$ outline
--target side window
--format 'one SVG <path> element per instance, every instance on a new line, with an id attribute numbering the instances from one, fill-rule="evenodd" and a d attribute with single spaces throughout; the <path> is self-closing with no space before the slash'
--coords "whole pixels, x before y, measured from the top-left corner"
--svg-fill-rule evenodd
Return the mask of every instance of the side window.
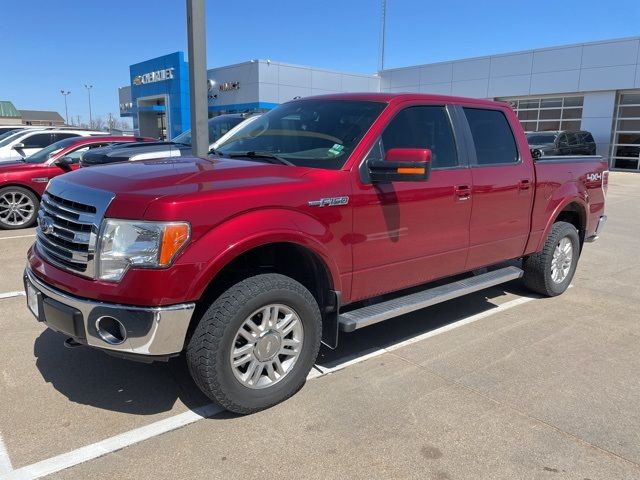
<path id="1" fill-rule="evenodd" d="M 578 136 L 574 133 L 567 133 L 567 141 L 570 146 L 575 146 L 579 143 L 578 140 Z"/>
<path id="2" fill-rule="evenodd" d="M 26 148 L 43 148 L 49 146 L 53 141 L 51 133 L 37 133 L 24 138 L 22 142 Z"/>
<path id="3" fill-rule="evenodd" d="M 513 133 L 505 115 L 500 110 L 494 110 L 470 108 L 463 108 L 464 112 L 468 121 L 474 143 L 477 161 L 478 165 L 505 164 L 514 164 L 518 162 L 519 158 L 517 147 Z"/>
<path id="4" fill-rule="evenodd" d="M 71 152 L 64 156 L 73 159 L 74 163 L 77 163 L 80 159 L 81 155 L 85 152 L 89 150 L 90 146 L 83 146 Z"/>
<path id="5" fill-rule="evenodd" d="M 418 106 L 406 108 L 398 113 L 387 126 L 381 136 L 381 147 L 384 153 L 393 148 L 426 148 L 432 150 L 432 168 L 439 168 L 456 167 L 459 163 L 453 133 L 445 108 L 440 106 Z"/>
<path id="6" fill-rule="evenodd" d="M 594 139 L 591 133 L 588 132 L 584 132 L 583 135 L 584 135 L 583 140 L 583 142 L 588 143 L 595 143 Z"/>

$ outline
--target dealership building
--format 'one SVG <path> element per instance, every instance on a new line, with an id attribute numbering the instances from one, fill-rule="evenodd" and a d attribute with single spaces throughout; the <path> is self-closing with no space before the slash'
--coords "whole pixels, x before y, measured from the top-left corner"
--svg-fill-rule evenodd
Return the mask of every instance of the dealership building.
<path id="1" fill-rule="evenodd" d="M 210 116 L 226 113 L 266 111 L 281 103 L 297 97 L 342 92 L 366 91 L 430 93 L 502 100 L 511 103 L 526 131 L 589 130 L 596 140 L 598 153 L 610 159 L 611 169 L 640 172 L 640 37 L 628 38 L 554 47 L 385 70 L 372 75 L 336 71 L 264 60 L 254 60 L 208 70 Z M 119 89 L 120 116 L 132 117 L 135 129 L 142 135 L 173 137 L 190 127 L 188 68 L 182 51 L 129 66 L 131 85 Z"/>

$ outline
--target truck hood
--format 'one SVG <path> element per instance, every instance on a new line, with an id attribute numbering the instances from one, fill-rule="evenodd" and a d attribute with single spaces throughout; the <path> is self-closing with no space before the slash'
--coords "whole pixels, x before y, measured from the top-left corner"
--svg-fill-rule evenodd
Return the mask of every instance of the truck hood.
<path id="1" fill-rule="evenodd" d="M 304 175 L 309 169 L 305 168 L 261 163 L 247 160 L 216 159 L 207 159 L 191 157 L 175 157 L 170 158 L 103 165 L 89 168 L 81 168 L 64 176 L 63 181 L 117 194 L 107 213 L 112 217 L 141 219 L 150 203 L 160 199 L 167 199 L 164 203 L 173 203 L 181 197 L 199 195 L 215 195 L 220 192 L 249 189 L 270 185 L 282 185 Z"/>

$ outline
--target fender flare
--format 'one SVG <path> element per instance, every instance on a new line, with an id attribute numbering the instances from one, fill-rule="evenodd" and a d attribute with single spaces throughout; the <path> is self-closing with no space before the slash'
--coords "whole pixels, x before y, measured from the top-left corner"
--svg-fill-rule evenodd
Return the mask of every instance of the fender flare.
<path id="1" fill-rule="evenodd" d="M 567 198 L 557 206 L 549 217 L 546 224 L 542 235 L 539 240 L 535 251 L 540 251 L 553 225 L 559 216 L 569 204 L 577 204 L 580 208 L 579 214 L 582 226 L 586 231 L 587 225 L 587 216 L 588 206 L 584 199 L 577 195 Z"/>
<path id="2" fill-rule="evenodd" d="M 219 272 L 241 255 L 255 248 L 274 243 L 291 243 L 305 248 L 315 255 L 324 265 L 332 290 L 342 290 L 340 272 L 325 243 L 333 237 L 329 228 L 313 217 L 294 210 L 284 209 L 260 209 L 233 217 L 216 226 L 195 241 L 189 250 L 185 252 L 185 261 L 199 263 L 201 267 L 199 273 L 193 281 L 189 290 L 189 298 L 200 298 Z"/>

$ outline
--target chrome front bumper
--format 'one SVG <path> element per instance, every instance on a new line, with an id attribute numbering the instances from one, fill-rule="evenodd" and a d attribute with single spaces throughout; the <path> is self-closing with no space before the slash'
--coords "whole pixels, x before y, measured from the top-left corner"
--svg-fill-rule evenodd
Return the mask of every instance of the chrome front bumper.
<path id="1" fill-rule="evenodd" d="M 601 234 L 605 224 L 607 220 L 607 216 L 606 215 L 602 215 L 599 219 L 596 229 L 593 235 L 585 239 L 585 242 L 594 242 L 598 239 L 600 234 Z"/>
<path id="2" fill-rule="evenodd" d="M 37 313 L 31 310 L 38 320 L 44 323 L 50 328 L 70 336 L 79 342 L 94 347 L 129 355 L 162 356 L 176 354 L 182 351 L 187 332 L 195 307 L 194 302 L 164 307 L 141 307 L 106 303 L 75 297 L 49 286 L 40 280 L 27 268 L 24 273 L 25 289 L 29 290 L 29 285 L 33 288 L 32 292 L 27 291 L 28 300 L 35 293 L 35 301 L 38 306 Z M 98 331 L 98 320 L 106 317 L 111 317 L 119 321 L 124 327 L 126 338 L 120 343 L 109 342 Z"/>

